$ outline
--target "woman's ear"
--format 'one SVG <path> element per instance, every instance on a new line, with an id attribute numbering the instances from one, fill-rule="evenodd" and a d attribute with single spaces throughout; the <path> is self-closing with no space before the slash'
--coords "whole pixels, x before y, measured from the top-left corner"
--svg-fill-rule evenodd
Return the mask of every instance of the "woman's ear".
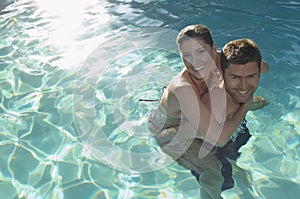
<path id="1" fill-rule="evenodd" d="M 213 51 L 215 59 L 215 63 L 217 67 L 219 72 L 220 72 L 220 73 L 222 77 L 221 64 L 221 52 L 217 50 L 216 44 L 214 42 L 212 49 L 213 47 Z"/>
<path id="2" fill-rule="evenodd" d="M 218 58 L 218 53 L 215 43 L 213 43 L 212 50 L 214 58 L 216 64 L 219 65 L 217 64 Z"/>

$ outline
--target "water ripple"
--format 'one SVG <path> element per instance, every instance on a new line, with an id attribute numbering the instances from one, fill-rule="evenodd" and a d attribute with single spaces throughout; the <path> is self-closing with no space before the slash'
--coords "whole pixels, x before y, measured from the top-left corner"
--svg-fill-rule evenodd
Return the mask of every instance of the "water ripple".
<path id="1" fill-rule="evenodd" d="M 40 0 L 21 0 L 17 1 L 1 1 L 0 6 L 0 146 L 0 190 L 2 198 L 184 198 L 196 198 L 199 194 L 199 185 L 189 172 L 170 160 L 159 148 L 147 130 L 147 115 L 158 104 L 140 102 L 139 99 L 160 99 L 161 89 L 182 67 L 181 60 L 176 51 L 166 51 L 156 48 L 158 39 L 149 40 L 156 35 L 154 31 L 141 33 L 140 28 L 156 27 L 177 30 L 190 23 L 206 23 L 212 30 L 216 43 L 219 48 L 230 39 L 241 37 L 247 37 L 255 39 L 261 48 L 264 57 L 271 66 L 270 72 L 262 77 L 258 93 L 270 100 L 271 104 L 262 110 L 247 114 L 248 125 L 253 135 L 250 141 L 242 148 L 243 153 L 237 164 L 242 168 L 250 171 L 253 178 L 253 192 L 249 195 L 241 193 L 249 186 L 239 184 L 243 179 L 239 175 L 234 176 L 238 185 L 225 196 L 245 198 L 296 198 L 299 192 L 300 172 L 299 159 L 300 153 L 299 138 L 300 134 L 299 101 L 299 28 L 299 3 L 295 1 L 273 1 L 265 0 L 250 2 L 238 2 L 233 0 L 203 1 L 138 0 L 100 1 L 89 0 L 84 2 L 73 1 L 71 10 L 69 4 L 53 0 L 54 8 Z M 103 47 L 99 51 L 100 57 L 93 57 L 86 62 L 101 58 L 109 61 L 107 70 L 99 72 L 104 62 L 97 63 L 98 70 L 82 71 L 78 74 L 78 69 L 89 55 L 99 45 Z M 123 166 L 123 161 L 137 170 L 143 170 L 142 164 L 152 165 L 152 172 L 136 173 L 117 170 Z M 82 123 L 82 129 L 74 128 L 75 117 Z M 164 36 L 163 42 L 174 37 L 174 46 L 176 34 Z M 95 129 L 103 131 L 102 139 L 98 139 Z M 148 152 L 154 154 L 147 158 L 143 153 Z M 90 84 L 90 76 L 97 79 Z M 120 35 L 126 35 L 125 40 L 120 40 Z M 74 99 L 73 91 L 78 94 Z M 87 91 L 86 95 L 78 95 Z M 86 134 L 77 133 L 81 130 Z M 114 47 L 112 41 L 118 44 Z M 94 98 L 95 104 L 90 103 Z"/>

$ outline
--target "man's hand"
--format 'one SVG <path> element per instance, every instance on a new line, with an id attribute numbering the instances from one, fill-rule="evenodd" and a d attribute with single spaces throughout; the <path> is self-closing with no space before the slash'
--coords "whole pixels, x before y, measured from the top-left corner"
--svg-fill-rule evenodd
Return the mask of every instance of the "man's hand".
<path id="1" fill-rule="evenodd" d="M 269 104 L 269 102 L 267 100 L 260 96 L 254 96 L 252 102 L 249 104 L 248 109 L 249 110 L 254 111 L 260 109 L 261 109 Z"/>

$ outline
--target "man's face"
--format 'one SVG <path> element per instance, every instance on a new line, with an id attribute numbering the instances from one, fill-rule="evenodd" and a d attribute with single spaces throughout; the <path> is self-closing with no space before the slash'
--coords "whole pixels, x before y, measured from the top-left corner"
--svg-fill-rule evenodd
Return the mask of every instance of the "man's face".
<path id="1" fill-rule="evenodd" d="M 257 88 L 259 83 L 259 70 L 258 66 L 256 62 L 249 62 L 243 65 L 239 64 L 229 64 L 228 68 L 226 70 L 225 68 L 224 77 L 225 88 L 228 94 L 231 96 L 235 103 L 245 103 L 250 100 L 250 99 Z"/>

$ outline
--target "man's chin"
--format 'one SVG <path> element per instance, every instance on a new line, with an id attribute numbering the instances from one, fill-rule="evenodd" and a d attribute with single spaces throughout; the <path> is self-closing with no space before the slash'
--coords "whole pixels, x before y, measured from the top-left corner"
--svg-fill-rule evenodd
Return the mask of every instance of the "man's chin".
<path id="1" fill-rule="evenodd" d="M 251 98 L 252 97 L 247 97 L 249 98 L 241 98 L 243 99 L 240 98 L 236 99 L 236 102 L 240 104 L 244 104 L 248 102 Z"/>

